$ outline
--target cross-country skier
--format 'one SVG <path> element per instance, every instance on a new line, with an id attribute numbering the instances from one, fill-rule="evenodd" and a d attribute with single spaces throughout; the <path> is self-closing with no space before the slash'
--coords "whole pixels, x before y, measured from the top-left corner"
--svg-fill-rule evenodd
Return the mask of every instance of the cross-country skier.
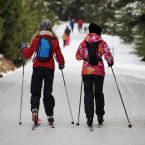
<path id="1" fill-rule="evenodd" d="M 78 30 L 81 34 L 82 33 L 82 29 L 83 23 L 84 23 L 82 19 L 79 19 L 77 23 L 78 23 Z"/>
<path id="2" fill-rule="evenodd" d="M 65 32 L 64 32 L 62 37 L 63 39 L 63 47 L 67 46 L 66 45 L 66 38 L 67 36 Z"/>
<path id="3" fill-rule="evenodd" d="M 103 85 L 105 74 L 104 65 L 102 57 L 104 54 L 105 59 L 106 59 L 109 66 L 112 66 L 114 62 L 113 63 L 113 58 L 111 54 L 108 46 L 106 42 L 102 39 L 101 34 L 102 30 L 101 27 L 94 23 L 91 23 L 89 26 L 89 33 L 85 38 L 80 44 L 76 53 L 76 59 L 80 61 L 81 60 L 83 60 L 82 74 L 82 78 L 84 83 L 84 99 L 85 111 L 87 120 L 87 124 L 90 126 L 92 126 L 93 122 L 94 112 L 94 99 L 95 97 L 96 110 L 96 114 L 98 119 L 98 123 L 101 124 L 102 124 L 104 120 L 103 117 L 104 113 L 105 115 L 104 106 L 104 102 Z M 95 53 L 95 58 L 92 58 L 93 55 L 94 57 L 94 51 L 92 55 L 91 53 L 92 49 L 91 46 L 96 45 L 99 41 L 100 43 L 99 45 L 94 47 Z M 95 61 L 95 64 L 93 64 L 89 61 L 94 61 L 98 56 L 98 65 Z M 97 50 L 98 48 L 98 52 Z"/>
<path id="4" fill-rule="evenodd" d="M 70 35 L 71 31 L 67 25 L 66 28 L 64 32 L 65 32 L 66 36 L 66 45 L 69 45 L 70 41 Z"/>
<path id="5" fill-rule="evenodd" d="M 59 45 L 58 38 L 52 30 L 52 28 L 50 22 L 47 20 L 43 20 L 45 21 L 42 21 L 39 27 L 39 31 L 37 32 L 33 38 L 32 43 L 28 49 L 28 45 L 25 43 L 23 43 L 21 47 L 23 55 L 25 59 L 29 59 L 33 54 L 34 52 L 38 52 L 36 50 L 39 44 L 41 38 L 44 38 L 45 44 L 44 42 L 43 44 L 41 40 L 41 47 L 43 49 L 44 44 L 47 48 L 48 44 L 49 46 L 49 50 L 51 46 L 52 46 L 52 50 L 50 53 L 49 60 L 45 62 L 40 61 L 37 56 L 35 57 L 33 65 L 33 72 L 31 82 L 31 91 L 30 89 L 31 95 L 31 103 L 32 119 L 35 124 L 37 124 L 39 120 L 38 116 L 40 101 L 41 94 L 42 84 L 44 81 L 43 96 L 43 101 L 46 115 L 49 122 L 50 123 L 54 122 L 54 112 L 53 112 L 55 104 L 55 100 L 52 94 L 53 85 L 54 73 L 55 68 L 55 64 L 54 60 L 53 55 L 55 55 L 59 65 L 59 69 L 63 69 L 64 67 L 64 58 L 61 52 L 60 46 Z M 50 40 L 52 45 L 49 45 L 51 43 L 48 43 L 47 39 L 49 39 Z M 45 51 L 43 53 L 47 55 Z"/>
<path id="6" fill-rule="evenodd" d="M 72 31 L 73 32 L 75 20 L 73 18 L 70 22 L 70 26 Z"/>

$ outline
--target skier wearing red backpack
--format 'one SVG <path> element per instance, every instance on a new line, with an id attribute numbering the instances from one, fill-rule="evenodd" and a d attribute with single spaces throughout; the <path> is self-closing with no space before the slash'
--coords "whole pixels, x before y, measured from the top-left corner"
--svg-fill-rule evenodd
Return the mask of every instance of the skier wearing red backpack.
<path id="1" fill-rule="evenodd" d="M 31 95 L 31 103 L 32 119 L 35 124 L 39 123 L 39 119 L 38 116 L 40 101 L 42 85 L 42 84 L 44 80 L 43 100 L 46 115 L 49 122 L 49 123 L 53 123 L 54 121 L 54 112 L 53 112 L 55 104 L 55 100 L 52 94 L 53 84 L 55 65 L 55 64 L 53 56 L 55 55 L 59 65 L 59 69 L 63 69 L 65 64 L 63 55 L 62 55 L 57 36 L 55 34 L 52 30 L 52 28 L 50 22 L 46 20 L 42 21 L 39 27 L 39 30 L 35 35 L 29 48 L 27 44 L 23 43 L 21 47 L 23 55 L 25 59 L 29 59 L 34 53 L 34 52 L 38 53 L 35 55 L 37 55 L 34 59 L 33 68 L 33 72 L 31 82 L 31 91 L 30 89 Z"/>
<path id="2" fill-rule="evenodd" d="M 89 26 L 89 33 L 81 43 L 78 48 L 78 49 L 76 53 L 76 59 L 80 61 L 81 60 L 83 60 L 82 74 L 82 78 L 84 83 L 84 99 L 85 111 L 87 120 L 87 124 L 90 126 L 92 126 L 93 122 L 94 112 L 94 99 L 95 97 L 96 110 L 96 114 L 98 118 L 98 123 L 101 124 L 102 124 L 104 120 L 103 117 L 105 113 L 104 108 L 104 102 L 103 85 L 105 74 L 104 65 L 102 57 L 104 54 L 104 57 L 106 60 L 109 66 L 112 66 L 114 62 L 113 63 L 113 58 L 111 54 L 108 46 L 106 42 L 102 39 L 101 34 L 102 30 L 101 27 L 94 23 L 91 23 Z"/>

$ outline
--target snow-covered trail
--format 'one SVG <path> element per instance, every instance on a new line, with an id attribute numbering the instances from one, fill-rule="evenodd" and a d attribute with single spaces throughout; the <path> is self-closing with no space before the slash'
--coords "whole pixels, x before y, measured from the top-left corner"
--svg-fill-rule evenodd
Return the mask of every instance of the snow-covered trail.
<path id="1" fill-rule="evenodd" d="M 39 115 L 42 121 L 42 125 L 34 131 L 31 130 L 32 125 L 30 107 L 30 86 L 32 70 L 32 63 L 30 60 L 25 66 L 24 89 L 22 115 L 22 125 L 19 127 L 20 100 L 21 94 L 22 72 L 22 68 L 20 68 L 11 73 L 0 80 L 0 144 L 3 145 L 53 145 L 107 145 L 145 145 L 145 111 L 144 107 L 145 97 L 144 98 L 145 90 L 145 63 L 140 61 L 138 57 L 130 52 L 132 52 L 132 45 L 123 45 L 118 37 L 103 35 L 102 37 L 104 38 L 111 48 L 114 48 L 114 54 L 115 64 L 113 67 L 118 83 L 129 117 L 130 121 L 133 125 L 131 129 L 127 127 L 128 124 L 113 76 L 110 68 L 108 68 L 105 61 L 106 69 L 106 75 L 104 84 L 105 104 L 105 109 L 106 113 L 104 117 L 105 120 L 104 125 L 101 129 L 97 129 L 97 119 L 95 115 L 94 120 L 94 132 L 90 132 L 86 124 L 86 120 L 84 111 L 83 96 L 82 101 L 80 119 L 80 126 L 72 125 L 67 99 L 64 86 L 61 72 L 56 63 L 56 68 L 54 81 L 53 94 L 55 98 L 56 104 L 54 112 L 55 112 L 55 129 L 53 129 L 48 126 L 41 96 L 41 101 Z M 84 38 L 86 34 L 79 34 L 77 31 L 77 26 L 75 26 L 74 33 L 71 34 L 70 46 L 61 49 L 66 61 L 65 69 L 63 70 L 71 106 L 75 123 L 77 123 L 81 82 L 81 70 L 82 62 L 75 60 L 75 54 L 79 44 Z M 63 23 L 56 27 L 55 30 L 60 39 L 60 46 L 62 46 L 62 35 L 67 23 Z"/>

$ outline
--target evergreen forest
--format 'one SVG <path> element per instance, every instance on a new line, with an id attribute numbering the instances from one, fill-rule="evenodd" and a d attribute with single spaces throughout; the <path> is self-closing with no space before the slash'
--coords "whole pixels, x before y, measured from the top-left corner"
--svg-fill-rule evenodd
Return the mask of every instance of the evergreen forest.
<path id="1" fill-rule="evenodd" d="M 61 21 L 68 21 L 74 18 L 76 22 L 81 18 L 85 22 L 89 23 L 94 22 L 101 26 L 103 28 L 103 32 L 112 35 L 117 35 L 122 39 L 124 43 L 135 43 L 134 48 L 137 52 L 139 56 L 142 56 L 142 60 L 145 60 L 145 1 L 143 0 L 82 0 L 32 0 L 0 0 L 0 54 L 2 54 L 7 58 L 12 61 L 18 67 L 22 62 L 20 61 L 22 57 L 21 49 L 20 48 L 22 43 L 25 42 L 30 43 L 33 35 L 38 29 L 40 22 L 45 19 L 49 19 L 51 21 L 52 25 L 57 24 Z"/>

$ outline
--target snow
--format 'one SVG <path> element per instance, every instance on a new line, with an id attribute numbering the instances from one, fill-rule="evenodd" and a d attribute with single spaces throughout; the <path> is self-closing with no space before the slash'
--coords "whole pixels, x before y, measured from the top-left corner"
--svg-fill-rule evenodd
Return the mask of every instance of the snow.
<path id="1" fill-rule="evenodd" d="M 97 119 L 95 114 L 94 119 L 94 131 L 90 132 L 86 124 L 86 120 L 84 111 L 83 96 L 82 99 L 80 118 L 80 126 L 72 125 L 71 122 L 71 117 L 61 72 L 56 64 L 55 78 L 54 79 L 53 94 L 55 98 L 56 104 L 54 112 L 55 122 L 55 130 L 48 126 L 41 96 L 41 101 L 39 115 L 42 121 L 42 125 L 34 131 L 31 130 L 33 124 L 31 120 L 30 103 L 30 86 L 32 71 L 32 61 L 30 61 L 25 65 L 24 86 L 23 98 L 22 115 L 21 119 L 22 123 L 19 127 L 20 107 L 22 77 L 22 67 L 3 77 L 0 81 L 0 145 L 47 145 L 45 144 L 53 145 L 107 145 L 145 145 L 145 111 L 144 107 L 145 97 L 144 98 L 145 90 L 145 62 L 140 61 L 141 58 L 134 54 L 132 54 L 134 45 L 126 45 L 122 44 L 120 39 L 116 36 L 103 35 L 104 40 L 107 42 L 114 55 L 115 64 L 114 64 L 113 68 L 123 99 L 130 121 L 133 125 L 132 129 L 128 128 L 128 123 L 112 73 L 110 67 L 109 69 L 106 62 L 105 63 L 106 75 L 104 84 L 105 104 L 105 109 L 106 113 L 104 117 L 105 120 L 103 128 L 97 129 Z M 75 25 L 74 31 L 71 35 L 70 46 L 61 49 L 66 61 L 65 69 L 63 70 L 67 89 L 75 123 L 77 123 L 79 105 L 81 82 L 81 72 L 82 62 L 75 59 L 75 53 L 80 43 L 87 34 L 79 34 L 77 30 L 77 25 Z M 63 43 L 61 37 L 65 28 L 70 23 L 68 22 L 55 27 L 55 33 L 59 36 L 60 46 L 62 47 Z"/>
<path id="2" fill-rule="evenodd" d="M 0 58 L 3 58 L 3 56 L 4 55 L 0 54 Z"/>

